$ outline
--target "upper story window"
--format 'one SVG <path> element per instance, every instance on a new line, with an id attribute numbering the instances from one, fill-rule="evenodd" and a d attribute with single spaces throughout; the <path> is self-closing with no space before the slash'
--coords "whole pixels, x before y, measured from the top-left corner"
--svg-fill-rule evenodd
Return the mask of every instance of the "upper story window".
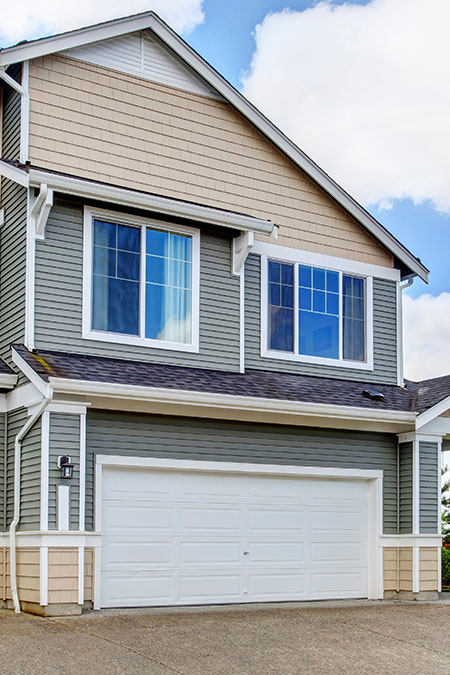
<path id="1" fill-rule="evenodd" d="M 362 368 L 372 368 L 369 356 L 372 350 L 371 320 L 372 302 L 372 279 L 339 271 L 298 263 L 263 258 L 263 283 L 262 288 L 263 300 L 262 352 L 263 356 L 334 365 Z"/>
<path id="2" fill-rule="evenodd" d="M 85 209 L 84 332 L 84 337 L 108 341 L 190 351 L 198 351 L 199 255 L 199 232 L 193 229 L 152 222 L 145 219 L 107 212 Z"/>

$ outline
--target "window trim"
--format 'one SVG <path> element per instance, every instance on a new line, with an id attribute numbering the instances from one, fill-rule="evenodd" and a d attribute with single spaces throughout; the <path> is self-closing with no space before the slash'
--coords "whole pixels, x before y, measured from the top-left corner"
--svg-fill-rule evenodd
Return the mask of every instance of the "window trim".
<path id="1" fill-rule="evenodd" d="M 155 219 L 132 215 L 121 212 L 95 208 L 84 206 L 83 246 L 83 288 L 82 333 L 83 339 L 94 340 L 104 342 L 194 353 L 199 353 L 199 315 L 200 293 L 200 230 L 191 227 L 178 225 Z M 139 307 L 140 331 L 145 324 L 145 257 L 143 253 L 142 242 L 144 238 L 145 227 L 155 227 L 182 234 L 189 234 L 192 238 L 192 341 L 188 343 L 180 343 L 124 334 L 96 330 L 92 329 L 92 289 L 93 267 L 93 225 L 94 219 L 103 219 L 120 225 L 140 227 L 141 233 L 141 249 L 139 293 Z"/>
<path id="2" fill-rule="evenodd" d="M 298 349 L 298 264 L 307 264 L 313 267 L 319 267 L 319 265 L 308 263 L 302 263 L 298 260 L 288 256 L 282 256 L 278 255 L 261 255 L 261 284 L 260 293 L 261 299 L 260 352 L 262 358 L 270 358 L 300 363 L 304 363 L 362 370 L 374 370 L 373 355 L 373 277 L 366 274 L 351 271 L 351 265 L 346 265 L 344 270 L 339 264 L 322 267 L 324 269 L 339 272 L 339 358 L 335 359 L 327 357 L 319 357 L 268 349 L 269 332 L 268 265 L 269 260 L 294 265 L 294 349 Z M 343 310 L 342 279 L 343 275 L 351 275 L 365 279 L 365 345 L 366 361 L 351 361 L 343 358 Z"/>

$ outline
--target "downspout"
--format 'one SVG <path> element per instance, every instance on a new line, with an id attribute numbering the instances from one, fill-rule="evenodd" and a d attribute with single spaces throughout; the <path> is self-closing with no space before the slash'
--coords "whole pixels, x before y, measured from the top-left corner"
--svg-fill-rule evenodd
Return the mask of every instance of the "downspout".
<path id="1" fill-rule="evenodd" d="M 10 525 L 9 531 L 10 549 L 10 583 L 11 591 L 15 612 L 18 613 L 21 611 L 17 588 L 16 540 L 16 532 L 20 519 L 21 473 L 21 457 L 22 441 L 28 432 L 41 416 L 51 401 L 53 396 L 53 390 L 50 388 L 47 396 L 43 400 L 36 411 L 27 421 L 15 438 L 14 473 L 14 510 L 13 519 Z"/>
<path id="2" fill-rule="evenodd" d="M 7 474 L 7 467 L 8 445 L 8 416 L 6 411 L 4 414 L 4 464 L 3 468 L 4 484 L 4 492 L 3 515 L 3 522 L 2 529 L 6 531 L 7 515 L 7 501 L 6 496 Z"/>

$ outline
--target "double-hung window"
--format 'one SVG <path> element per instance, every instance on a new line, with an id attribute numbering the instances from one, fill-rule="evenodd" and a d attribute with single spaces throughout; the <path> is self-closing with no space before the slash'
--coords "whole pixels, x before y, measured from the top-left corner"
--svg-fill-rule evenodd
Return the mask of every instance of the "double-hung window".
<path id="1" fill-rule="evenodd" d="M 369 329 L 371 306 L 372 279 L 335 270 L 304 264 L 285 261 L 263 259 L 263 306 L 265 310 L 263 314 L 263 355 L 302 361 L 367 368 L 371 367 L 371 338 Z"/>
<path id="2" fill-rule="evenodd" d="M 85 257 L 84 336 L 93 339 L 191 351 L 198 351 L 199 255 L 199 232 L 191 228 L 170 225 L 124 215 L 85 209 Z"/>

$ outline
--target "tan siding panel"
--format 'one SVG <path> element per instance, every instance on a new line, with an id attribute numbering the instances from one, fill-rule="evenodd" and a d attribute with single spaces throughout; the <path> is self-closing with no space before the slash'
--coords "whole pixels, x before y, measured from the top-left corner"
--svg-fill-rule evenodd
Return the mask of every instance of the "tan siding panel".
<path id="1" fill-rule="evenodd" d="M 73 603 L 77 603 L 78 599 L 78 548 L 49 548 L 48 555 L 48 604 Z"/>
<path id="2" fill-rule="evenodd" d="M 438 549 L 434 547 L 425 547 L 420 549 L 419 559 L 420 561 L 420 570 L 419 577 L 420 591 L 437 591 L 439 583 L 439 562 Z"/>
<path id="3" fill-rule="evenodd" d="M 280 227 L 279 243 L 315 251 L 388 266 L 393 264 L 391 255 L 280 151 L 228 104 L 199 95 L 58 55 L 53 55 L 32 61 L 30 76 L 31 105 L 30 114 L 30 157 L 33 164 L 92 179 L 247 213 L 259 217 L 273 219 Z"/>

